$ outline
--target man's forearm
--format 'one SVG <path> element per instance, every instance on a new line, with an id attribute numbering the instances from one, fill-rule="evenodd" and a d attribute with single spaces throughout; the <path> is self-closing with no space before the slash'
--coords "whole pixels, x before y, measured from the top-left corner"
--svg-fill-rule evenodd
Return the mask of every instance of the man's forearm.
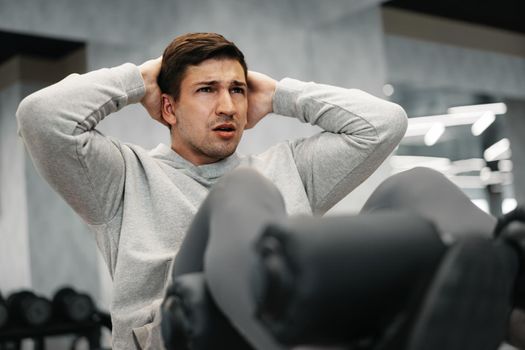
<path id="1" fill-rule="evenodd" d="M 346 89 L 320 84 L 306 83 L 291 79 L 284 79 L 277 86 L 273 104 L 274 112 L 283 115 L 294 117 L 303 122 L 319 126 L 327 132 L 292 142 L 291 146 L 296 165 L 306 189 L 313 211 L 319 214 L 324 213 L 372 174 L 399 143 L 405 132 L 407 124 L 406 114 L 400 106 L 380 99 L 357 89 Z"/>
<path id="2" fill-rule="evenodd" d="M 406 130 L 406 115 L 403 109 L 398 105 L 378 98 L 358 89 L 346 89 L 322 84 L 308 83 L 292 79 L 284 79 L 278 84 L 273 104 L 274 112 L 283 115 L 295 117 L 303 122 L 318 126 L 328 132 L 351 135 L 355 137 L 365 137 L 367 142 L 372 138 L 385 139 L 389 136 L 395 135 L 398 142 Z"/>

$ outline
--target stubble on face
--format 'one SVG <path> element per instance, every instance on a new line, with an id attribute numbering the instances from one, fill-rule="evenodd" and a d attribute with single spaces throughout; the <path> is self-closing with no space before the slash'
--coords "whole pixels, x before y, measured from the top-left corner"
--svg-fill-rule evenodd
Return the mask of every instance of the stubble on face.
<path id="1" fill-rule="evenodd" d="M 238 61 L 229 59 L 209 59 L 198 65 L 189 67 L 181 84 L 181 92 L 174 115 L 177 121 L 172 127 L 172 148 L 185 158 L 195 164 L 205 164 L 215 162 L 232 155 L 235 151 L 240 141 L 246 123 L 247 107 L 247 89 L 244 71 Z M 220 132 L 216 129 L 221 125 L 226 125 L 233 128 L 234 132 Z"/>
<path id="2" fill-rule="evenodd" d="M 240 126 L 236 124 L 236 128 L 241 134 L 237 137 L 228 141 L 218 140 L 212 136 L 199 138 L 194 133 L 195 126 L 186 118 L 179 118 L 175 128 L 177 129 L 177 133 L 194 153 L 204 158 L 217 161 L 228 157 L 234 153 L 240 141 L 242 133 Z M 211 120 L 205 124 L 204 130 L 212 130 L 214 126 L 225 122 L 237 124 L 232 117 L 219 117 L 215 120 Z"/>

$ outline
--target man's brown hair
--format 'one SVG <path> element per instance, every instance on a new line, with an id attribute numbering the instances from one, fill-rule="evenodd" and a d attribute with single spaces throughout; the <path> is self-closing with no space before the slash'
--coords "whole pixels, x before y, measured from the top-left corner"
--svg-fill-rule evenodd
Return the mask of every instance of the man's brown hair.
<path id="1" fill-rule="evenodd" d="M 197 65 L 205 60 L 213 58 L 220 59 L 227 58 L 237 60 L 243 68 L 246 78 L 247 74 L 247 66 L 243 54 L 234 43 L 224 38 L 222 35 L 214 33 L 188 33 L 177 37 L 167 46 L 163 54 L 161 69 L 157 81 L 162 92 L 173 96 L 175 100 L 178 100 L 180 93 L 180 86 L 188 66 Z"/>

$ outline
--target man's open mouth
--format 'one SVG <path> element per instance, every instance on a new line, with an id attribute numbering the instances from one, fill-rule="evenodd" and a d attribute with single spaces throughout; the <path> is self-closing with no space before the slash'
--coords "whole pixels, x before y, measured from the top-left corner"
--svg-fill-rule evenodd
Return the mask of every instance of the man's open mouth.
<path id="1" fill-rule="evenodd" d="M 236 130 L 234 125 L 230 124 L 222 124 L 218 126 L 217 126 L 212 130 L 217 131 L 231 132 Z"/>
<path id="2" fill-rule="evenodd" d="M 236 129 L 234 125 L 229 123 L 225 123 L 217 126 L 212 129 L 219 137 L 225 140 L 227 140 L 231 139 L 235 136 L 236 132 L 235 133 Z"/>

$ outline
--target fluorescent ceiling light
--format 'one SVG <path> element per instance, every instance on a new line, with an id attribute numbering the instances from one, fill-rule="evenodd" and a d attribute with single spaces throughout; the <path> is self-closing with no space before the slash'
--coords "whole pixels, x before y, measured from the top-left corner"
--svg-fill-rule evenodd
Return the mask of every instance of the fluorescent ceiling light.
<path id="1" fill-rule="evenodd" d="M 394 89 L 393 85 L 389 84 L 385 84 L 382 89 L 385 96 L 389 97 L 393 95 L 395 90 Z"/>
<path id="2" fill-rule="evenodd" d="M 503 138 L 488 148 L 484 152 L 484 157 L 486 161 L 494 161 L 504 159 L 510 157 L 510 143 L 507 138 Z"/>
<path id="3" fill-rule="evenodd" d="M 407 131 L 405 137 L 423 136 L 437 123 L 441 123 L 446 127 L 464 125 L 472 125 L 476 124 L 472 131 L 476 135 L 481 134 L 495 119 L 493 116 L 507 113 L 507 106 L 503 103 L 486 104 L 454 107 L 448 109 L 448 114 L 409 118 Z"/>
<path id="4" fill-rule="evenodd" d="M 487 167 L 483 168 L 486 162 L 482 159 L 476 158 L 454 161 L 453 163 L 449 158 L 439 157 L 394 155 L 390 159 L 390 164 L 392 168 L 392 175 L 416 167 L 425 167 L 433 169 L 442 173 L 460 188 L 469 189 L 479 189 L 484 188 L 488 185 L 493 184 L 512 184 L 512 174 L 508 173 L 502 173 L 498 171 L 492 171 Z M 471 171 L 480 171 L 479 175 L 461 175 L 459 174 Z"/>
<path id="5" fill-rule="evenodd" d="M 481 170 L 479 178 L 484 187 L 489 185 L 502 184 L 502 185 L 511 184 L 513 180 L 512 178 L 512 174 L 507 173 L 503 173 L 499 171 L 493 171 L 487 167 Z"/>
<path id="6" fill-rule="evenodd" d="M 432 124 L 417 123 L 417 121 L 413 122 L 412 120 L 415 119 L 419 119 L 417 118 L 409 118 L 408 121 L 408 125 L 406 133 L 405 133 L 404 137 L 408 137 L 421 136 L 425 135 L 428 131 L 431 128 Z"/>
<path id="7" fill-rule="evenodd" d="M 513 162 L 509 159 L 503 159 L 498 161 L 498 167 L 499 171 L 504 172 L 511 172 L 513 168 Z"/>
<path id="8" fill-rule="evenodd" d="M 390 158 L 390 166 L 397 172 L 407 170 L 416 167 L 428 167 L 448 175 L 454 175 L 469 172 L 478 172 L 486 166 L 485 160 L 480 158 L 474 158 L 454 161 L 452 162 L 449 158 L 441 157 L 420 156 L 400 155 L 395 155 Z"/>
<path id="9" fill-rule="evenodd" d="M 480 178 L 483 182 L 487 183 L 490 181 L 492 173 L 492 170 L 488 167 L 487 166 L 480 170 Z"/>
<path id="10" fill-rule="evenodd" d="M 485 199 L 471 199 L 471 200 L 476 206 L 482 210 L 487 213 L 489 213 L 489 208 L 488 201 Z"/>
<path id="11" fill-rule="evenodd" d="M 399 156 L 395 155 L 390 158 L 390 164 L 396 173 L 397 172 L 404 171 L 416 167 L 425 167 L 430 168 L 443 173 L 448 172 L 452 161 L 448 158 L 440 157 L 414 156 Z"/>
<path id="12" fill-rule="evenodd" d="M 469 112 L 467 113 L 459 113 L 438 115 L 418 117 L 414 118 L 409 118 L 409 123 L 413 123 L 417 125 L 427 125 L 437 123 L 441 123 L 446 126 L 450 126 L 465 125 L 472 124 L 479 119 L 483 112 Z"/>
<path id="13" fill-rule="evenodd" d="M 502 214 L 506 214 L 511 211 L 515 209 L 517 206 L 517 202 L 515 198 L 504 198 L 502 202 L 502 208 L 501 206 L 502 212 Z"/>
<path id="14" fill-rule="evenodd" d="M 427 132 L 424 137 L 424 141 L 427 146 L 431 146 L 435 144 L 439 139 L 441 137 L 445 130 L 445 126 L 441 123 L 435 123 Z"/>
<path id="15" fill-rule="evenodd" d="M 449 175 L 448 178 L 451 181 L 457 186 L 463 189 L 478 189 L 483 188 L 486 186 L 485 185 L 482 181 L 479 176 L 473 175 Z"/>
<path id="16" fill-rule="evenodd" d="M 491 103 L 489 104 L 484 104 L 472 105 L 452 107 L 447 110 L 448 113 L 455 113 L 476 112 L 484 112 L 489 111 L 496 115 L 505 114 L 507 111 L 507 107 L 505 103 Z"/>
<path id="17" fill-rule="evenodd" d="M 474 136 L 478 136 L 482 134 L 495 120 L 496 119 L 495 114 L 491 111 L 485 111 L 479 119 L 472 124 L 471 131 Z"/>
<path id="18" fill-rule="evenodd" d="M 454 161 L 452 164 L 451 171 L 452 174 L 457 174 L 475 171 L 481 171 L 486 165 L 486 163 L 484 159 L 478 158 L 469 158 L 471 159 L 466 159 Z"/>
<path id="19" fill-rule="evenodd" d="M 439 115 L 410 118 L 409 117 L 407 131 L 404 137 L 419 136 L 423 136 L 437 123 L 441 123 L 444 127 L 464 125 L 469 125 L 474 123 L 482 116 L 482 112 L 470 112 L 468 113 L 462 113 Z"/>

